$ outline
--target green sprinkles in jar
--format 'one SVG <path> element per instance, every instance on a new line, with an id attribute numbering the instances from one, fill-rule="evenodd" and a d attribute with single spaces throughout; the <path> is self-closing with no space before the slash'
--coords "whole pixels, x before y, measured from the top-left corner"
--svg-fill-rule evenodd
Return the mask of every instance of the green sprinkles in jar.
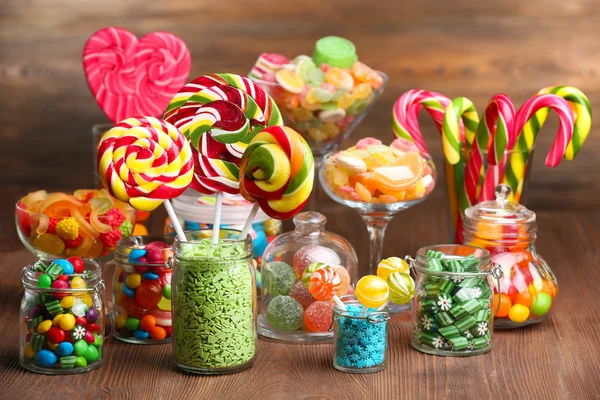
<path id="1" fill-rule="evenodd" d="M 208 238 L 196 242 L 180 244 L 181 250 L 177 257 L 178 262 L 177 271 L 173 279 L 173 294 L 174 306 L 173 327 L 175 359 L 180 364 L 191 368 L 214 369 L 233 367 L 243 364 L 251 360 L 255 354 L 254 303 L 253 305 L 254 287 L 252 272 L 249 266 L 249 255 L 242 242 L 221 241 L 214 246 Z"/>

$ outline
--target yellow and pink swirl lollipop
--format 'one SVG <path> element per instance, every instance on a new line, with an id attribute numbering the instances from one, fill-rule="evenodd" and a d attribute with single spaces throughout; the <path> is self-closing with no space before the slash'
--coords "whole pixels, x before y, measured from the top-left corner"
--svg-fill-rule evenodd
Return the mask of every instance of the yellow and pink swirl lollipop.
<path id="1" fill-rule="evenodd" d="M 193 163 L 191 147 L 189 143 L 176 127 L 165 121 L 152 117 L 137 117 L 123 120 L 103 136 L 98 146 L 98 172 L 104 186 L 113 196 L 140 211 L 151 211 L 164 203 L 173 222 L 178 220 L 172 213 L 169 200 L 182 194 L 190 184 L 193 178 Z M 184 239 L 183 232 L 178 232 Z"/>

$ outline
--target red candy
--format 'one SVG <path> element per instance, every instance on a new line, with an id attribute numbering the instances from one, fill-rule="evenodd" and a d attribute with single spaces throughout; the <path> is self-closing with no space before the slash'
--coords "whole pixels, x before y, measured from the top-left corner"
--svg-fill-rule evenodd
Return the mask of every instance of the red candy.
<path id="1" fill-rule="evenodd" d="M 151 281 L 144 281 L 137 287 L 136 292 L 136 300 L 139 305 L 150 308 L 155 307 L 160 301 L 162 297 L 162 289 L 159 284 L 154 283 Z"/>
<path id="2" fill-rule="evenodd" d="M 55 327 L 51 327 L 47 333 L 47 336 L 48 340 L 54 343 L 60 343 L 64 341 L 66 336 L 64 331 L 62 329 Z"/>
<path id="3" fill-rule="evenodd" d="M 87 330 L 83 339 L 86 343 L 90 344 L 94 343 L 95 339 L 93 333 L 88 330 L 88 332 Z"/>
<path id="4" fill-rule="evenodd" d="M 63 239 L 66 249 L 67 248 L 73 249 L 78 247 L 82 245 L 83 239 L 82 235 L 80 234 L 77 238 L 73 240 Z"/>
<path id="5" fill-rule="evenodd" d="M 71 278 L 67 275 L 59 275 L 58 277 L 57 275 L 57 280 L 66 281 L 67 281 Z"/>
<path id="6" fill-rule="evenodd" d="M 116 208 L 112 208 L 107 211 L 104 217 L 107 224 L 108 223 L 114 229 L 115 229 L 121 226 L 121 224 L 125 221 L 126 217 L 122 211 L 120 209 Z"/>
<path id="7" fill-rule="evenodd" d="M 84 317 L 75 317 L 75 325 L 80 325 L 84 326 L 87 325 L 87 319 Z"/>
<path id="8" fill-rule="evenodd" d="M 172 335 L 172 327 L 169 326 L 164 328 L 166 333 L 166 337 L 171 337 Z"/>
<path id="9" fill-rule="evenodd" d="M 56 226 L 59 221 L 59 220 L 54 218 L 50 218 L 48 227 L 45 233 L 56 234 Z"/>
<path id="10" fill-rule="evenodd" d="M 63 280 L 58 280 L 58 279 L 51 283 L 53 284 L 50 286 L 54 289 L 65 289 L 69 288 L 69 284 L 67 281 Z M 53 296 L 57 298 L 62 298 L 68 295 L 67 294 L 67 293 L 53 293 Z"/>
<path id="11" fill-rule="evenodd" d="M 121 301 L 121 305 L 125 310 L 127 314 L 136 318 L 141 318 L 145 315 L 150 311 L 150 307 L 144 307 L 138 304 L 135 299 L 126 296 L 122 296 Z"/>
<path id="12" fill-rule="evenodd" d="M 122 235 L 122 231 L 116 229 L 108 233 L 100 233 L 99 236 L 100 241 L 107 247 L 116 247 L 117 242 L 121 239 Z"/>
<path id="13" fill-rule="evenodd" d="M 28 237 L 31 233 L 31 229 L 29 215 L 26 211 L 22 211 L 27 209 L 27 207 L 23 202 L 19 202 L 18 205 L 18 209 L 17 214 L 18 216 L 19 226 L 22 232 Z"/>
<path id="14" fill-rule="evenodd" d="M 96 323 L 90 323 L 85 326 L 87 332 L 97 332 L 100 328 L 98 324 Z"/>
<path id="15" fill-rule="evenodd" d="M 331 326 L 332 322 L 332 314 L 334 303 L 330 302 L 318 301 L 309 306 L 305 311 L 304 316 L 304 322 L 306 329 L 312 332 L 327 332 Z"/>
<path id="16" fill-rule="evenodd" d="M 67 262 L 68 261 L 73 265 L 74 269 L 74 273 L 79 274 L 83 273 L 84 269 L 84 264 L 83 260 L 80 257 L 74 256 L 67 258 Z"/>

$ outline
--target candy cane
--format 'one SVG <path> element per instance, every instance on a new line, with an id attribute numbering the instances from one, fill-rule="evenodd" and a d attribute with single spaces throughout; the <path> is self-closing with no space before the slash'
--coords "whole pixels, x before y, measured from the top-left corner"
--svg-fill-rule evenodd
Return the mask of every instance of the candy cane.
<path id="1" fill-rule="evenodd" d="M 444 115 L 446 107 L 450 104 L 450 99 L 441 94 L 418 89 L 412 89 L 401 95 L 394 104 L 392 118 L 392 128 L 396 136 L 413 141 L 417 146 L 421 152 L 429 153 L 423 139 L 418 122 L 418 114 L 422 106 L 428 111 L 441 134 Z M 463 134 L 461 126 L 461 139 Z"/>
<path id="2" fill-rule="evenodd" d="M 515 132 L 520 132 L 515 146 L 515 150 L 511 155 L 505 174 L 505 181 L 511 188 L 511 196 L 515 202 L 519 202 L 522 191 L 527 163 L 539 128 L 535 129 L 531 125 L 537 125 L 540 117 L 536 115 L 541 109 L 550 108 L 557 112 L 559 119 L 559 130 L 545 161 L 547 167 L 556 167 L 560 162 L 561 158 L 565 156 L 568 145 L 573 135 L 574 125 L 574 116 L 568 103 L 562 98 L 553 94 L 541 94 L 531 98 L 518 110 L 515 122 Z M 542 116 L 545 121 L 545 115 Z"/>
<path id="3" fill-rule="evenodd" d="M 502 179 L 501 175 L 507 158 L 506 151 L 512 148 L 516 139 L 514 126 L 515 110 L 512 101 L 507 95 L 497 94 L 491 98 L 484 112 L 484 119 L 479 125 L 474 145 L 470 157 L 466 181 L 469 194 L 474 204 L 477 193 L 476 187 L 481 183 L 479 197 L 479 201 L 490 200 L 494 198 L 494 190 L 496 186 Z M 487 159 L 488 165 L 487 170 L 482 170 L 483 156 L 484 149 L 488 151 Z M 483 182 L 480 181 L 482 172 L 484 177 Z"/>

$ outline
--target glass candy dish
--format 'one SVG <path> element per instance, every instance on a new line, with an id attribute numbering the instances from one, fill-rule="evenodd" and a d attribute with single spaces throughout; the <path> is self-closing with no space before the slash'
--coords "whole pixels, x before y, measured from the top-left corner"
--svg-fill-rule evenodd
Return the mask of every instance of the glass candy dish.
<path id="1" fill-rule="evenodd" d="M 16 226 L 18 234 L 25 247 L 39 258 L 64 258 L 77 255 L 82 258 L 100 260 L 109 258 L 119 240 L 131 236 L 135 222 L 135 210 L 127 204 L 119 201 L 110 196 L 106 190 L 89 190 L 81 189 L 72 194 L 62 193 L 49 193 L 42 190 L 30 193 L 17 202 L 15 209 Z"/>

